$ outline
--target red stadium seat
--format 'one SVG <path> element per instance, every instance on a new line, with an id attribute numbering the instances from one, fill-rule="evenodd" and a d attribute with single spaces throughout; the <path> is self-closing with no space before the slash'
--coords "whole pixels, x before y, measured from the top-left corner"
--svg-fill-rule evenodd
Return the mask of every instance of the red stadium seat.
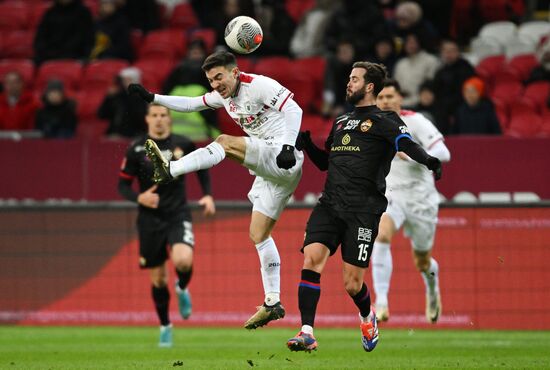
<path id="1" fill-rule="evenodd" d="M 286 10 L 296 23 L 299 23 L 301 19 L 307 11 L 311 9 L 315 4 L 315 0 L 291 0 L 285 2 L 285 6 Z"/>
<path id="2" fill-rule="evenodd" d="M 530 84 L 526 86 L 524 93 L 524 97 L 529 98 L 535 102 L 537 109 L 541 112 L 545 110 L 549 96 L 550 90 L 550 83 L 545 81 L 539 81 Z"/>
<path id="3" fill-rule="evenodd" d="M 244 132 L 232 118 L 228 114 L 225 109 L 221 108 L 216 110 L 219 126 L 220 131 L 225 134 L 236 136 L 243 136 Z"/>
<path id="4" fill-rule="evenodd" d="M 514 116 L 522 114 L 526 114 L 537 113 L 537 106 L 535 101 L 528 97 L 523 96 L 513 102 L 509 107 L 510 116 Z"/>
<path id="5" fill-rule="evenodd" d="M 487 57 L 480 61 L 476 68 L 476 72 L 489 86 L 490 89 L 493 84 L 495 75 L 500 72 L 504 65 L 505 61 L 505 55 L 496 55 Z"/>
<path id="6" fill-rule="evenodd" d="M 23 1 L 7 1 L 0 3 L 0 31 L 7 31 L 24 30 L 29 28 L 30 24 L 29 19 L 31 6 L 27 2 Z"/>
<path id="7" fill-rule="evenodd" d="M 35 91 L 41 94 L 45 88 L 49 80 L 54 79 L 61 80 L 68 91 L 75 91 L 79 89 L 83 68 L 81 63 L 76 60 L 70 60 L 54 60 L 43 63 L 38 70 L 37 76 L 35 80 Z"/>
<path id="8" fill-rule="evenodd" d="M 77 138 L 80 138 L 90 140 L 101 138 L 105 133 L 107 129 L 108 125 L 108 121 L 93 119 L 95 120 L 89 120 L 79 121 L 77 126 L 76 133 Z"/>
<path id="9" fill-rule="evenodd" d="M 508 81 L 504 82 L 501 82 L 495 85 L 491 94 L 491 98 L 501 99 L 506 105 L 511 106 L 515 100 L 519 97 L 523 89 L 523 85 L 517 81 Z"/>
<path id="10" fill-rule="evenodd" d="M 143 34 L 141 30 L 137 29 L 133 29 L 130 34 L 130 39 L 132 47 L 132 51 L 133 50 L 135 55 L 139 55 L 139 53 L 143 40 Z"/>
<path id="11" fill-rule="evenodd" d="M 507 68 L 516 72 L 518 75 L 521 81 L 526 80 L 529 76 L 532 70 L 539 64 L 534 54 L 521 54 L 523 55 L 518 55 L 512 58 L 507 64 Z"/>
<path id="12" fill-rule="evenodd" d="M 16 71 L 20 73 L 27 86 L 28 87 L 32 86 L 34 74 L 34 65 L 32 61 L 28 59 L 5 59 L 0 61 L 0 81 L 4 79 L 5 74 L 12 71 Z"/>
<path id="13" fill-rule="evenodd" d="M 144 42 L 139 51 L 139 59 L 151 59 L 155 60 L 164 59 L 176 60 L 180 58 L 185 54 L 186 48 L 186 39 L 185 35 L 182 31 L 174 29 L 168 30 L 161 30 L 149 32 L 146 36 Z"/>
<path id="14" fill-rule="evenodd" d="M 0 49 L 0 58 L 12 58 L 17 59 L 32 58 L 34 53 L 33 47 L 34 35 L 34 31 L 14 31 L 10 32 L 6 31 L 2 33 L 3 35 L 2 49 Z"/>
<path id="15" fill-rule="evenodd" d="M 237 56 L 237 63 L 240 70 L 246 73 L 256 73 L 255 70 L 255 65 L 254 60 L 250 58 Z"/>
<path id="16" fill-rule="evenodd" d="M 503 133 L 508 126 L 509 122 L 508 107 L 506 103 L 500 99 L 492 98 L 494 99 L 491 99 L 494 105 L 496 114 L 500 124 Z"/>
<path id="17" fill-rule="evenodd" d="M 97 111 L 103 100 L 105 96 L 105 91 L 99 90 L 93 90 L 85 89 L 75 94 L 75 99 L 77 102 L 77 113 L 79 120 L 83 121 L 88 120 L 97 120 Z"/>
<path id="18" fill-rule="evenodd" d="M 86 89 L 99 90 L 104 91 L 113 84 L 114 77 L 124 68 L 129 66 L 129 64 L 126 60 L 118 59 L 108 59 L 104 60 L 100 60 L 90 63 L 84 70 L 84 74 L 82 82 Z"/>
<path id="19" fill-rule="evenodd" d="M 189 35 L 189 40 L 200 39 L 205 43 L 207 49 L 207 53 L 208 53 L 212 52 L 216 44 L 216 34 L 214 30 L 209 28 L 200 28 L 202 29 L 197 29 L 191 32 L 190 37 Z"/>
<path id="20" fill-rule="evenodd" d="M 326 139 L 330 131 L 331 127 L 331 121 L 325 119 L 318 115 L 306 114 L 302 118 L 302 122 L 301 126 L 300 131 L 310 131 L 312 137 L 322 140 Z"/>
<path id="21" fill-rule="evenodd" d="M 169 21 L 169 27 L 175 29 L 187 30 L 193 28 L 198 27 L 199 23 L 196 16 L 194 11 L 190 3 L 183 3 L 174 7 L 172 14 Z"/>
<path id="22" fill-rule="evenodd" d="M 296 67 L 298 72 L 304 75 L 309 79 L 313 85 L 314 98 L 313 103 L 314 109 L 318 111 L 321 109 L 322 101 L 323 97 L 322 96 L 324 89 L 324 80 L 326 64 L 326 59 L 321 57 L 311 57 L 309 58 L 304 58 L 295 60 Z"/>
<path id="23" fill-rule="evenodd" d="M 541 126 L 539 134 L 536 136 L 545 137 L 550 137 L 550 112 L 544 112 L 542 116 L 542 126 Z"/>
<path id="24" fill-rule="evenodd" d="M 534 113 L 530 113 L 526 114 L 519 114 L 511 117 L 509 127 L 505 134 L 509 136 L 523 138 L 530 137 L 535 137 L 541 133 L 542 123 L 542 118 L 538 115 Z"/>
<path id="25" fill-rule="evenodd" d="M 161 88 L 165 80 L 174 67 L 175 63 L 171 60 L 139 60 L 132 66 L 139 68 L 142 72 L 142 82 L 144 86 L 148 89 L 152 91 L 160 91 Z"/>
<path id="26" fill-rule="evenodd" d="M 43 16 L 47 9 L 51 6 L 51 2 L 35 2 L 30 9 L 29 16 L 29 27 L 31 30 L 35 30 L 38 26 Z"/>

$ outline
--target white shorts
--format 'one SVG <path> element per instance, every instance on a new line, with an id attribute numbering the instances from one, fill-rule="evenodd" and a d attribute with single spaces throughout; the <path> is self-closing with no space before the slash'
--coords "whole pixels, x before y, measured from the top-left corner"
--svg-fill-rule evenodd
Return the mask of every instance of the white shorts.
<path id="1" fill-rule="evenodd" d="M 400 191 L 392 191 L 388 190 L 386 194 L 389 203 L 387 208 L 386 213 L 393 221 L 397 230 L 403 226 L 405 236 L 411 239 L 412 246 L 415 251 L 426 252 L 432 249 L 436 230 L 438 209 L 439 205 L 439 196 L 437 191 L 422 192 Z"/>
<path id="2" fill-rule="evenodd" d="M 257 211 L 275 220 L 277 220 L 297 186 L 300 180 L 302 173 L 302 166 L 304 158 L 302 151 L 295 150 L 296 165 L 287 170 L 279 168 L 276 163 L 276 158 L 281 150 L 282 144 L 278 143 L 269 143 L 259 139 L 250 137 L 246 137 L 246 152 L 244 162 L 244 166 L 248 168 L 256 177 L 248 196 L 253 205 L 253 211 Z"/>

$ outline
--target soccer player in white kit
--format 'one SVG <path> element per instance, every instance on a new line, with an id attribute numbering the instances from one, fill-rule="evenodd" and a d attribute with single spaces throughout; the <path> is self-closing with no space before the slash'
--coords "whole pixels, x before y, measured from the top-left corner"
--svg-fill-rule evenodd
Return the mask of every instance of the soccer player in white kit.
<path id="1" fill-rule="evenodd" d="M 140 85 L 134 84 L 128 87 L 129 92 L 137 94 L 147 101 L 153 101 L 176 111 L 189 112 L 224 107 L 233 120 L 239 125 L 248 136 L 239 137 L 222 134 L 206 147 L 195 150 L 176 161 L 168 162 L 162 155 L 153 141 L 146 143 L 146 150 L 155 168 L 154 182 L 163 183 L 183 174 L 213 167 L 227 157 L 237 161 L 247 168 L 256 178 L 248 195 L 253 207 L 249 233 L 259 255 L 265 298 L 264 303 L 245 324 L 245 328 L 254 329 L 285 316 L 285 311 L 280 302 L 280 257 L 271 233 L 276 222 L 298 184 L 302 173 L 303 154 L 294 147 L 301 123 L 302 110 L 293 99 L 293 93 L 269 77 L 240 72 L 233 53 L 223 51 L 214 53 L 206 58 L 202 67 L 213 91 L 199 97 L 167 96 L 150 93 Z"/>
<path id="2" fill-rule="evenodd" d="M 438 275 L 439 271 L 438 263 L 431 254 L 436 229 L 439 197 L 431 171 L 409 158 L 404 153 L 398 152 L 392 162 L 390 172 L 386 178 L 388 206 L 380 221 L 379 232 L 374 245 L 372 257 L 372 269 L 373 283 L 376 296 L 375 308 L 378 321 L 385 321 L 389 320 L 388 295 L 393 265 L 390 246 L 393 236 L 403 227 L 404 233 L 411 241 L 414 263 L 422 275 L 426 288 L 426 317 L 428 322 L 435 323 L 441 314 L 441 301 Z M 401 109 L 402 97 L 399 84 L 394 80 L 387 80 L 377 98 L 377 106 L 382 110 L 394 110 L 406 124 L 413 139 L 424 148 L 428 154 L 438 158 L 442 162 L 449 162 L 450 152 L 444 143 L 443 136 L 433 124 L 420 113 Z"/>

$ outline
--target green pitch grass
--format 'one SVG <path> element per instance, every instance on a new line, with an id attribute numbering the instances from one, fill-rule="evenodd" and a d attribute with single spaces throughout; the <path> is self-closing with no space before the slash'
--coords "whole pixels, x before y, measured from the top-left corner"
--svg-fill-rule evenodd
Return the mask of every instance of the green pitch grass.
<path id="1" fill-rule="evenodd" d="M 174 347 L 170 349 L 157 349 L 158 328 L 112 327 L 24 327 L 2 326 L 0 330 L 0 369 L 51 369 L 55 370 L 70 369 L 259 369 L 443 369 L 451 368 L 470 369 L 550 369 L 550 332 L 459 331 L 443 330 L 382 330 L 378 347 L 371 353 L 364 352 L 360 343 L 359 330 L 345 329 L 317 329 L 316 334 L 320 349 L 312 354 L 291 352 L 285 347 L 286 340 L 295 334 L 295 330 L 275 328 L 264 328 L 251 332 L 236 328 L 174 328 Z"/>

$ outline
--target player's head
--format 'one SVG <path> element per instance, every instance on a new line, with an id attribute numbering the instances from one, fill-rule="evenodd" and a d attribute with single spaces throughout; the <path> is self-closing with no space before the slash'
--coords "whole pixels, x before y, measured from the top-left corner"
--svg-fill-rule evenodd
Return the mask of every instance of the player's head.
<path id="1" fill-rule="evenodd" d="M 221 51 L 212 54 L 206 58 L 202 66 L 202 68 L 205 73 L 211 87 L 221 95 L 224 99 L 233 95 L 237 87 L 239 79 L 238 79 L 240 71 L 237 66 L 235 55 L 229 52 Z"/>
<path id="2" fill-rule="evenodd" d="M 376 97 L 383 87 L 383 82 L 387 75 L 387 69 L 381 64 L 366 62 L 357 62 L 353 64 L 346 90 L 346 101 L 354 105 L 366 105 L 375 104 L 376 100 Z"/>
<path id="3" fill-rule="evenodd" d="M 150 103 L 147 108 L 147 112 L 145 118 L 148 128 L 148 135 L 155 139 L 160 139 L 165 138 L 169 136 L 171 131 L 171 117 L 170 112 L 168 108 L 163 106 L 156 103 Z"/>
<path id="4" fill-rule="evenodd" d="M 379 93 L 377 97 L 377 106 L 382 110 L 389 111 L 393 111 L 399 114 L 401 110 L 402 100 L 402 94 L 401 89 L 399 84 L 396 80 L 392 79 L 386 79 L 383 85 L 383 89 Z"/>

